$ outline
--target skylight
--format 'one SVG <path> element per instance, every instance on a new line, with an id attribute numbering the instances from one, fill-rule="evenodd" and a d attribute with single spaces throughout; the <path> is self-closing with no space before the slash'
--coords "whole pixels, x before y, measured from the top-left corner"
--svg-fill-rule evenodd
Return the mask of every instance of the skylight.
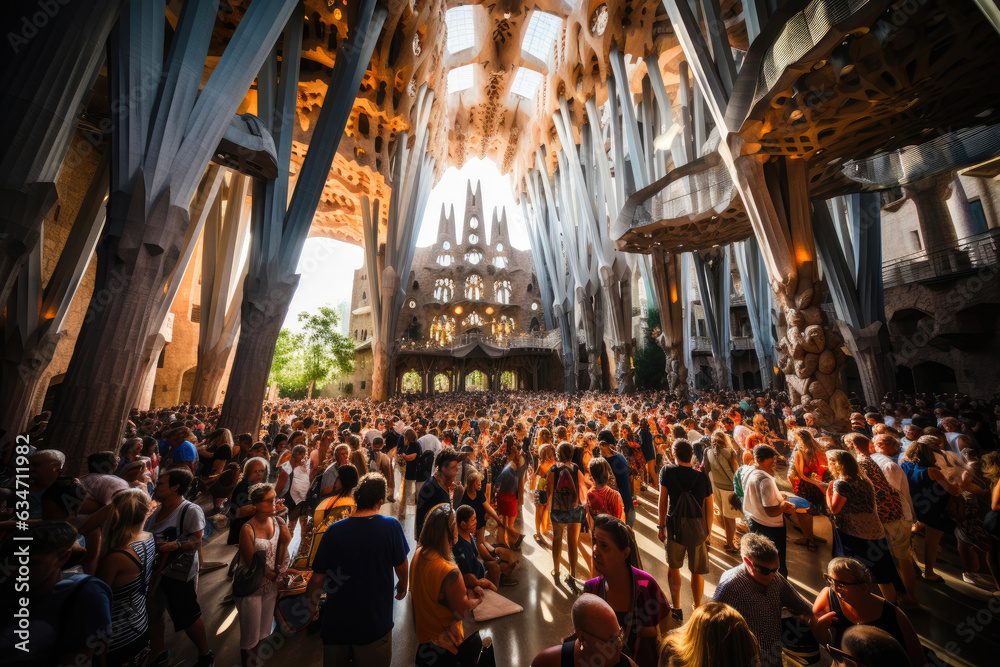
<path id="1" fill-rule="evenodd" d="M 451 69 L 448 73 L 448 94 L 464 91 L 472 87 L 474 75 L 474 64 L 467 65 Z"/>
<path id="2" fill-rule="evenodd" d="M 553 49 L 553 43 L 563 20 L 554 15 L 539 11 L 535 11 L 530 20 L 522 44 L 522 49 L 542 62 L 548 62 Z M 450 47 L 450 23 L 449 25 L 449 49 Z"/>
<path id="3" fill-rule="evenodd" d="M 449 54 L 453 54 L 474 46 L 475 42 L 475 33 L 473 19 L 473 7 L 470 5 L 457 7 L 446 11 L 447 39 L 447 49 Z"/>
<path id="4" fill-rule="evenodd" d="M 520 67 L 514 79 L 511 89 L 511 93 L 529 100 L 534 99 L 538 89 L 543 79 L 543 75 L 539 72 L 525 67 Z"/>

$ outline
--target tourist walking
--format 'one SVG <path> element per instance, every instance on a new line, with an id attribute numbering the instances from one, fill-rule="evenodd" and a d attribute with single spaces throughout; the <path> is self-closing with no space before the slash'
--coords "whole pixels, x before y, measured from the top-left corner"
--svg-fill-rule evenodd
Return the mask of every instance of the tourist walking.
<path id="1" fill-rule="evenodd" d="M 246 597 L 234 597 L 240 620 L 240 653 L 243 667 L 250 667 L 258 662 L 258 645 L 270 635 L 278 592 L 277 580 L 287 567 L 289 559 L 288 546 L 291 540 L 291 535 L 287 525 L 275 516 L 277 497 L 273 485 L 261 483 L 250 488 L 249 498 L 255 509 L 252 516 L 241 529 L 239 540 L 239 559 L 243 566 L 251 568 L 255 567 L 255 554 L 263 552 L 264 556 L 262 565 L 264 569 L 262 586 Z"/>

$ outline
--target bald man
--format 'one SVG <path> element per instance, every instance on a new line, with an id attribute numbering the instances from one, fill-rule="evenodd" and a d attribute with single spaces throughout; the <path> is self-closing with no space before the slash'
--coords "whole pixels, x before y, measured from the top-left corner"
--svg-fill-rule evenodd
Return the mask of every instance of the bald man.
<path id="1" fill-rule="evenodd" d="M 584 594 L 577 599 L 572 608 L 572 617 L 577 639 L 544 650 L 532 660 L 531 667 L 636 667 L 635 663 L 622 652 L 622 638 L 623 632 L 611 607 L 601 598 L 592 594 Z"/>

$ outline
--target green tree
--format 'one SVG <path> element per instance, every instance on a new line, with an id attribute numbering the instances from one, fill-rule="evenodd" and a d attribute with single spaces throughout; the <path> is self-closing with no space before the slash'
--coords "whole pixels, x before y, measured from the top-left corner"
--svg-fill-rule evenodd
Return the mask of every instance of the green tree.
<path id="1" fill-rule="evenodd" d="M 667 378 L 665 369 L 666 359 L 665 353 L 648 332 L 639 345 L 635 346 L 633 353 L 634 379 L 637 387 L 643 389 L 657 390 L 667 388 Z M 647 332 L 658 331 L 660 326 L 660 317 L 658 311 L 650 308 L 647 312 Z"/>
<path id="2" fill-rule="evenodd" d="M 279 333 L 268 379 L 269 384 L 278 386 L 279 394 L 291 398 L 293 394 L 301 394 L 304 398 L 306 385 L 302 378 L 301 360 L 299 353 L 304 343 L 304 336 L 299 333 L 295 333 L 288 329 L 281 329 Z"/>
<path id="3" fill-rule="evenodd" d="M 338 332 L 339 315 L 332 307 L 324 306 L 315 314 L 303 312 L 298 315 L 299 322 L 303 323 L 303 331 L 297 333 L 283 328 L 279 333 L 268 382 L 277 385 L 281 396 L 294 399 L 310 398 L 317 385 L 321 387 L 339 375 L 350 373 L 353 369 L 354 345 L 349 339 Z"/>
<path id="4" fill-rule="evenodd" d="M 317 313 L 310 314 L 305 312 L 299 314 L 298 319 L 303 325 L 303 345 L 300 349 L 302 378 L 308 386 L 306 397 L 310 399 L 317 384 L 321 387 L 338 375 L 350 373 L 353 369 L 354 345 L 347 337 L 339 333 L 339 314 L 331 306 L 322 306 Z"/>

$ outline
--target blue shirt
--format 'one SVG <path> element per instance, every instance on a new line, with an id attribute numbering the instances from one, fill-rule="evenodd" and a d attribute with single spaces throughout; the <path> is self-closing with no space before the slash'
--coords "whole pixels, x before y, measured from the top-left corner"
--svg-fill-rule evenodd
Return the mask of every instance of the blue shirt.
<path id="1" fill-rule="evenodd" d="M 369 644 L 383 637 L 393 629 L 393 606 L 395 582 L 394 568 L 406 563 L 409 546 L 399 521 L 391 517 L 377 515 L 368 517 L 349 517 L 331 525 L 322 538 L 313 563 L 313 572 L 327 575 L 326 588 L 327 596 L 322 617 L 322 638 L 325 645 L 360 645 Z"/>
<path id="2" fill-rule="evenodd" d="M 198 459 L 197 451 L 194 445 L 188 441 L 185 441 L 173 451 L 172 458 L 174 463 L 181 462 L 196 462 Z"/>
<path id="3" fill-rule="evenodd" d="M 620 453 L 615 453 L 606 459 L 610 466 L 616 481 L 618 491 L 621 496 L 626 513 L 633 509 L 633 501 L 631 487 L 629 481 L 629 465 L 626 459 Z"/>
<path id="4" fill-rule="evenodd" d="M 475 537 L 470 535 L 470 540 L 468 541 L 459 536 L 457 543 L 452 548 L 455 561 L 459 568 L 461 574 L 471 574 L 478 579 L 482 579 L 487 575 L 484 566 L 478 557 L 478 549 L 475 541 Z"/>

